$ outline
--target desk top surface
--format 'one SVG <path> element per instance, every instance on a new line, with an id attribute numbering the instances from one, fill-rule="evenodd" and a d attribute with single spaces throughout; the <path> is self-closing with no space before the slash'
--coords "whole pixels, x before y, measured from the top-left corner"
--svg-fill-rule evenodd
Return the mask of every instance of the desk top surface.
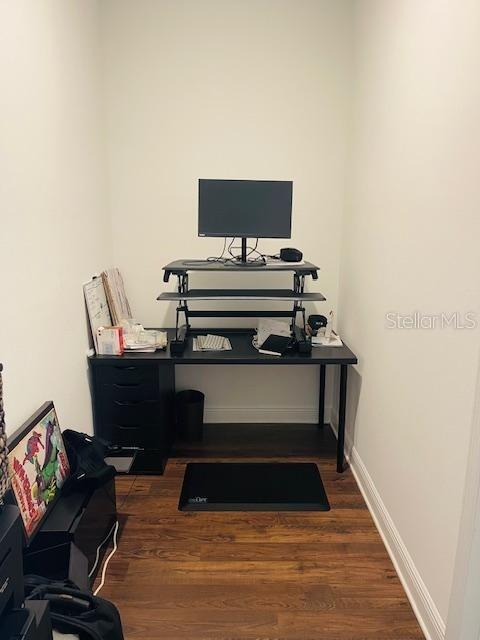
<path id="1" fill-rule="evenodd" d="M 96 366 L 106 365 L 123 361 L 148 361 L 169 362 L 177 365 L 198 364 L 221 364 L 282 365 L 357 364 L 357 357 L 345 344 L 340 347 L 313 347 L 311 354 L 290 353 L 282 356 L 274 356 L 260 353 L 252 344 L 254 329 L 229 329 L 211 328 L 207 330 L 192 330 L 193 335 L 209 333 L 226 336 L 231 340 L 232 351 L 210 352 L 193 352 L 193 341 L 191 335 L 187 339 L 187 344 L 183 355 L 171 356 L 169 346 L 164 350 L 159 350 L 153 353 L 127 353 L 122 356 L 114 356 L 96 355 L 89 358 Z M 174 337 L 174 329 L 167 329 L 169 341 Z"/>

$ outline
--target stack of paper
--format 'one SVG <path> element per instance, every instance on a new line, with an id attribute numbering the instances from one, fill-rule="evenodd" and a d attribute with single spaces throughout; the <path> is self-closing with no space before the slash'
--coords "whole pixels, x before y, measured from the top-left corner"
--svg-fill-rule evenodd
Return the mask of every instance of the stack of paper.
<path id="1" fill-rule="evenodd" d="M 311 338 L 312 346 L 325 346 L 334 347 L 341 346 L 344 344 L 340 338 L 336 333 L 332 331 L 330 336 L 314 336 Z"/>
<path id="2" fill-rule="evenodd" d="M 158 349 L 165 349 L 167 345 L 167 335 L 165 331 L 149 330 L 144 329 L 142 325 L 133 323 L 127 321 L 123 321 L 122 324 L 124 331 L 124 343 L 125 351 L 146 352 L 154 352 Z"/>
<path id="3" fill-rule="evenodd" d="M 125 291 L 123 279 L 118 268 L 112 268 L 102 272 L 102 278 L 109 307 L 112 319 L 114 325 L 119 324 L 123 320 L 132 318 L 132 313 Z"/>

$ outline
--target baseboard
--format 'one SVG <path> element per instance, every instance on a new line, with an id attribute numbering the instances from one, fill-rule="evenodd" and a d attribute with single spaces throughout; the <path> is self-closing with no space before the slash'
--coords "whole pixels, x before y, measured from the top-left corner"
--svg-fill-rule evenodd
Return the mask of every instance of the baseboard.
<path id="1" fill-rule="evenodd" d="M 424 634 L 427 640 L 445 640 L 446 626 L 397 529 L 367 469 L 353 443 L 346 442 L 346 451 L 351 452 L 347 457 L 353 474 L 391 559 Z M 338 417 L 331 411 L 331 422 L 333 430 L 337 434 Z"/>
<path id="2" fill-rule="evenodd" d="M 281 407 L 277 406 L 271 407 L 223 407 L 205 407 L 204 419 L 206 423 L 289 423 L 316 424 L 318 421 L 318 407 L 313 407 L 304 408 L 302 407 Z M 329 422 L 330 411 L 327 407 L 325 413 L 326 422 Z"/>

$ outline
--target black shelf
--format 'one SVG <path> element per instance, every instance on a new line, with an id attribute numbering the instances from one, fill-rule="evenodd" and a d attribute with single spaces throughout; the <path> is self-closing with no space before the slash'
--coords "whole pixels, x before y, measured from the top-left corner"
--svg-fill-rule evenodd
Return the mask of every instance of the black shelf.
<path id="1" fill-rule="evenodd" d="M 179 301 L 183 300 L 190 301 L 196 300 L 200 301 L 223 300 L 238 300 L 243 301 L 247 300 L 251 301 L 256 300 L 281 301 L 303 301 L 307 302 L 320 301 L 325 301 L 325 297 L 320 293 L 306 293 L 296 292 L 290 289 L 191 289 L 185 292 L 169 292 L 161 293 L 156 300 L 173 301 Z"/>
<path id="2" fill-rule="evenodd" d="M 266 265 L 255 268 L 250 266 L 246 267 L 239 262 L 230 261 L 226 262 L 221 262 L 193 259 L 184 259 L 171 262 L 163 267 L 166 274 L 182 275 L 188 272 L 202 271 L 217 272 L 232 272 L 232 271 L 255 274 L 259 272 L 276 272 L 280 271 L 289 272 L 306 275 L 311 275 L 316 279 L 317 272 L 319 271 L 319 267 L 309 262 L 295 263 L 290 263 L 281 261 L 269 262 Z"/>

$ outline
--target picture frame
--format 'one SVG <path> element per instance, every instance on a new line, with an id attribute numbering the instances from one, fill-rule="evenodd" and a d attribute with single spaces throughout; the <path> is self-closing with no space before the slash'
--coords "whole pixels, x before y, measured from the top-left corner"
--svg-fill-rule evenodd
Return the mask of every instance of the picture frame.
<path id="1" fill-rule="evenodd" d="M 12 497 L 19 508 L 27 542 L 31 541 L 58 499 L 62 488 L 70 473 L 70 467 L 63 440 L 56 411 L 52 401 L 47 401 L 12 435 L 8 442 L 8 471 Z"/>

